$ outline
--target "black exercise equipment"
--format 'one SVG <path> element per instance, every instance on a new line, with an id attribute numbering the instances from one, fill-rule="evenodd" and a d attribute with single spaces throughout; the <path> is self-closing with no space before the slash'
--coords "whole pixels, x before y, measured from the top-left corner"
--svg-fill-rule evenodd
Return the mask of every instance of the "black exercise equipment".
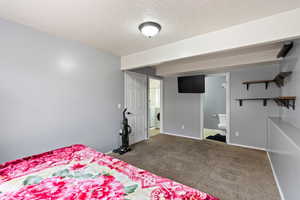
<path id="1" fill-rule="evenodd" d="M 120 134 L 122 138 L 122 145 L 118 148 L 112 151 L 115 153 L 119 153 L 121 155 L 131 150 L 129 146 L 129 135 L 132 131 L 131 127 L 128 123 L 128 118 L 127 120 L 126 114 L 132 114 L 129 112 L 127 112 L 127 108 L 126 107 L 123 111 L 122 132 L 121 130 Z"/>

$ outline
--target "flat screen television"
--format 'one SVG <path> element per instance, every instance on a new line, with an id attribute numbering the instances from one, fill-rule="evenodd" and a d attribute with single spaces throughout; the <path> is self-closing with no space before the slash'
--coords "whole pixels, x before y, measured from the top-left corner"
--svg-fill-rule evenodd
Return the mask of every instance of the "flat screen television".
<path id="1" fill-rule="evenodd" d="M 178 77 L 178 92 L 181 93 L 204 93 L 205 91 L 205 75 L 195 75 L 197 76 L 192 76 Z"/>

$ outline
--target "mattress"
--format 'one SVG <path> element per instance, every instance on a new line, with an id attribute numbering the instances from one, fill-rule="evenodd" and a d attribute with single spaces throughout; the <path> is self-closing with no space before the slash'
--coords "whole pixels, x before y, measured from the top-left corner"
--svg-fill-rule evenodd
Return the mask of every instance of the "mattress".
<path id="1" fill-rule="evenodd" d="M 94 200 L 98 199 L 113 200 L 186 200 L 218 200 L 215 197 L 200 191 L 168 179 L 153 174 L 145 170 L 137 168 L 125 162 L 102 153 L 83 145 L 73 145 L 48 152 L 4 163 L 0 165 L 0 200 L 35 200 L 39 199 L 52 200 Z"/>

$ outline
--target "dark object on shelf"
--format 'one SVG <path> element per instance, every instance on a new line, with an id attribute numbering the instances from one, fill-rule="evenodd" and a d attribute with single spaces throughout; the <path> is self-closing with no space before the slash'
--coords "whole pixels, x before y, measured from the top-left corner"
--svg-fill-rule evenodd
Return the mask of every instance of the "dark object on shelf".
<path id="1" fill-rule="evenodd" d="M 254 84 L 259 84 L 264 83 L 265 85 L 265 89 L 268 89 L 269 83 L 270 83 L 274 82 L 278 87 L 282 87 L 284 84 L 284 79 L 289 76 L 289 75 L 293 73 L 291 72 L 281 72 L 272 80 L 262 80 L 250 81 L 246 81 L 242 83 L 246 85 L 247 90 L 249 90 L 249 85 Z"/>
<path id="2" fill-rule="evenodd" d="M 293 42 L 289 42 L 291 43 L 284 44 L 280 51 L 279 52 L 277 56 L 277 58 L 284 58 L 289 52 L 293 47 Z"/>
<path id="3" fill-rule="evenodd" d="M 122 128 L 122 132 L 120 134 L 122 137 L 122 145 L 118 148 L 113 150 L 114 153 L 119 153 L 121 155 L 131 150 L 129 146 L 129 135 L 132 131 L 131 126 L 128 125 L 128 120 L 126 116 L 126 114 L 132 114 L 129 112 L 127 112 L 127 108 L 125 108 L 123 112 L 123 117 Z"/>
<path id="4" fill-rule="evenodd" d="M 225 144 L 226 140 L 226 136 L 220 135 L 221 134 L 217 134 L 213 136 L 209 136 L 205 138 L 207 139 L 216 140 L 217 141 L 224 142 Z"/>
<path id="5" fill-rule="evenodd" d="M 274 100 L 279 106 L 283 106 L 289 109 L 291 107 L 294 111 L 295 109 L 295 105 L 296 97 L 294 96 L 284 96 L 280 97 L 276 97 L 272 98 L 267 97 L 251 98 L 243 98 L 237 99 L 235 100 L 239 101 L 239 105 L 241 106 L 243 105 L 243 101 L 254 100 L 262 100 L 263 102 L 263 106 L 267 106 L 267 101 L 270 100 Z"/>

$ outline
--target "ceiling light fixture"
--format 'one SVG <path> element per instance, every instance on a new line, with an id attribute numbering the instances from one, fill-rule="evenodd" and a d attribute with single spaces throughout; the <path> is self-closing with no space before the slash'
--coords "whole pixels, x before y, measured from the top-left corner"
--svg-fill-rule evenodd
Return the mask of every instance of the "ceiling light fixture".
<path id="1" fill-rule="evenodd" d="M 149 22 L 145 22 L 139 25 L 139 27 L 138 27 L 141 33 L 146 36 L 146 37 L 151 38 L 155 36 L 159 33 L 161 29 L 161 25 L 155 22 L 147 21 Z"/>

